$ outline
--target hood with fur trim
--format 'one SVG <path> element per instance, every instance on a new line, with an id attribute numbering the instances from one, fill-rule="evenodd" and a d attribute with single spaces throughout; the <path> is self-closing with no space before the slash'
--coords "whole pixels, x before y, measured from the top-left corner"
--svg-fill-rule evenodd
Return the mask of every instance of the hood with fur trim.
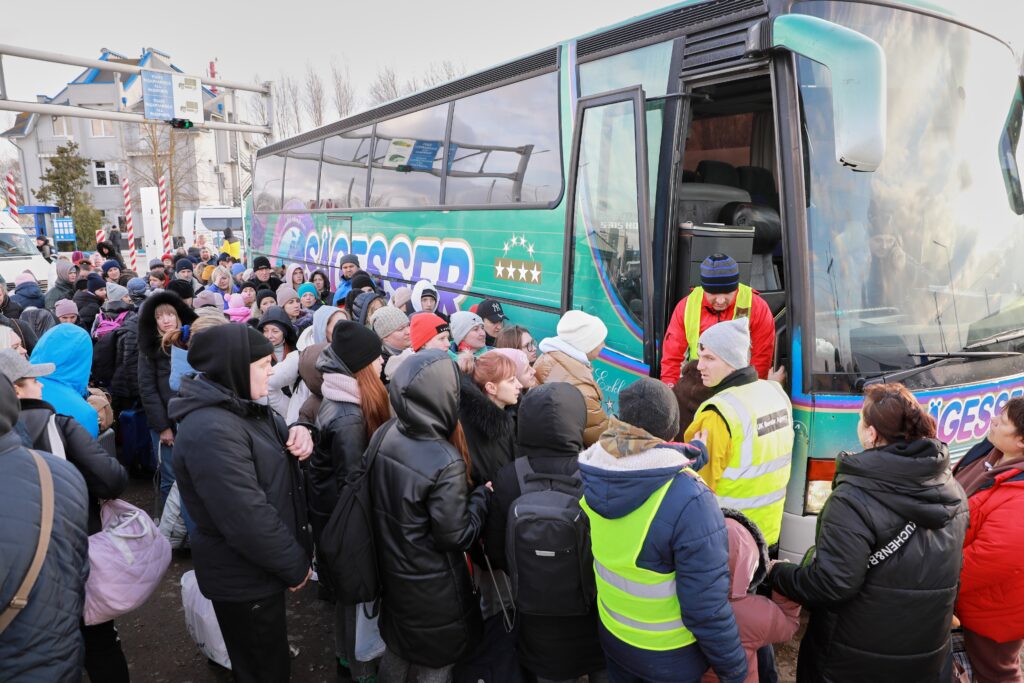
<path id="1" fill-rule="evenodd" d="M 178 295 L 168 291 L 164 290 L 155 292 L 144 301 L 139 312 L 137 345 L 140 352 L 151 358 L 156 357 L 161 345 L 161 336 L 158 331 L 155 313 L 158 306 L 166 304 L 174 307 L 182 324 L 190 324 L 195 321 L 197 315 Z"/>

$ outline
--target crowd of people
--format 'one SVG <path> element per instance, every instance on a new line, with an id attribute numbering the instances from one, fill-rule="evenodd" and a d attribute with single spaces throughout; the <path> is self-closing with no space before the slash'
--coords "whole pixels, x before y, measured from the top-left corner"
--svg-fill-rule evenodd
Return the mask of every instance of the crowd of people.
<path id="1" fill-rule="evenodd" d="M 46 293 L 28 271 L 0 290 L 0 596 L 0 680 L 56 680 L 128 681 L 130 671 L 113 621 L 86 626 L 82 618 L 90 535 L 101 532 L 100 504 L 124 492 L 130 473 L 154 475 L 158 492 L 153 512 L 175 546 L 191 553 L 199 588 L 213 608 L 236 681 L 286 681 L 291 676 L 285 598 L 315 580 L 319 597 L 333 604 L 336 667 L 353 680 L 404 681 L 713 681 L 777 681 L 773 645 L 795 638 L 804 608 L 810 616 L 799 654 L 798 681 L 948 682 L 963 674 L 953 656 L 955 628 L 977 683 L 1021 682 L 1019 654 L 1024 636 L 1024 586 L 1017 580 L 1024 508 L 1024 398 L 1004 404 L 988 436 L 954 467 L 930 417 L 904 386 L 884 383 L 866 389 L 857 432 L 862 451 L 838 454 L 833 492 L 819 516 L 815 545 L 800 564 L 777 559 L 795 431 L 783 372 L 771 369 L 775 336 L 771 314 L 727 255 L 713 254 L 701 266 L 701 285 L 677 306 L 664 342 L 661 381 L 642 377 L 620 391 L 614 412 L 593 373 L 609 332 L 600 318 L 574 309 L 560 316 L 555 335 L 541 339 L 509 320 L 500 301 L 487 298 L 468 310 L 441 311 L 437 285 L 427 280 L 389 290 L 352 255 L 343 258 L 335 291 L 327 272 L 292 263 L 282 270 L 260 255 L 247 268 L 232 254 L 197 247 L 150 261 L 148 273 L 131 273 L 114 246 L 56 258 Z M 368 547 L 333 550 L 338 514 L 354 514 L 363 500 Z M 46 493 L 39 456 L 52 474 L 52 524 L 39 522 Z M 372 578 L 357 600 L 347 577 L 361 571 Z M 379 637 L 383 651 L 366 658 L 367 638 Z M 35 571 L 29 599 L 12 599 Z M 33 560 L 44 534 L 50 542 L 40 565 Z"/>

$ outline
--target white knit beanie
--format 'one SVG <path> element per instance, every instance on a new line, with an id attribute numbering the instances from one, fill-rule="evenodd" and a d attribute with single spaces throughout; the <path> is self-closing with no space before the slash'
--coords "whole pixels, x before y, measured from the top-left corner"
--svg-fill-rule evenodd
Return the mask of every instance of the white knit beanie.
<path id="1" fill-rule="evenodd" d="M 556 329 L 558 338 L 583 353 L 588 354 L 599 346 L 605 341 L 608 331 L 604 323 L 597 317 L 578 310 L 569 310 L 560 319 Z"/>
<path id="2" fill-rule="evenodd" d="M 744 317 L 737 319 L 716 323 L 703 332 L 699 339 L 699 345 L 713 353 L 731 367 L 735 369 L 741 369 L 747 367 L 750 363 L 750 352 L 751 342 L 748 318 Z"/>

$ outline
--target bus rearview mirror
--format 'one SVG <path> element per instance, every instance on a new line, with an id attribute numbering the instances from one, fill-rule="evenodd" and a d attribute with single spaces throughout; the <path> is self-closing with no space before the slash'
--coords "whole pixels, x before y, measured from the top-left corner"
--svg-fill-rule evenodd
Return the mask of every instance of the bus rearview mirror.
<path id="1" fill-rule="evenodd" d="M 884 51 L 874 40 L 856 31 L 813 16 L 792 14 L 756 22 L 747 32 L 747 54 L 756 56 L 772 50 L 787 50 L 821 64 L 829 70 L 831 77 L 836 162 L 857 171 L 875 171 L 882 162 L 886 145 L 887 89 L 886 60 Z"/>

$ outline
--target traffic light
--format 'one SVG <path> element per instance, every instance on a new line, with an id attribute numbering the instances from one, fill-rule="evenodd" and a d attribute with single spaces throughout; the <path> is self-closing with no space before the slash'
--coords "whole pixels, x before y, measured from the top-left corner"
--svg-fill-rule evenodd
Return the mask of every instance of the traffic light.
<path id="1" fill-rule="evenodd" d="M 185 129 L 185 130 L 193 128 L 194 124 L 190 119 L 175 118 L 170 120 L 169 122 L 172 127 L 178 129 Z"/>

